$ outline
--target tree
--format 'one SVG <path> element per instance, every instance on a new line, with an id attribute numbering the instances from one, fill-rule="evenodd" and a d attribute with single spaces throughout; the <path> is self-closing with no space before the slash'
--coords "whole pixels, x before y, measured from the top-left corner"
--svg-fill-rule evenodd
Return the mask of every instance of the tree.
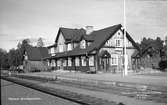
<path id="1" fill-rule="evenodd" d="M 23 45 L 19 42 L 17 45 L 17 49 L 21 49 L 21 45 Z"/>
<path id="2" fill-rule="evenodd" d="M 149 44 L 153 42 L 153 39 L 149 38 L 148 39 L 144 37 L 142 41 L 141 42 L 141 46 L 140 44 L 141 48 L 141 49 L 145 49 L 148 45 L 151 45 Z"/>
<path id="3" fill-rule="evenodd" d="M 161 56 L 161 54 L 160 54 L 162 51 L 163 47 L 163 43 L 164 41 L 160 39 L 162 38 L 158 37 L 155 39 L 148 38 L 148 39 L 144 37 L 142 41 L 141 40 L 141 45 L 140 45 L 143 52 L 145 49 L 149 49 L 145 52 L 151 56 L 149 57 L 152 57 L 158 54 Z M 149 48 L 150 47 L 152 48 Z"/>
<path id="4" fill-rule="evenodd" d="M 19 50 L 22 57 L 23 59 L 23 55 L 27 46 L 31 46 L 30 43 L 30 39 L 24 39 L 21 44 L 21 47 L 18 47 Z"/>
<path id="5" fill-rule="evenodd" d="M 167 45 L 167 36 L 165 36 L 165 45 Z"/>
<path id="6" fill-rule="evenodd" d="M 160 55 L 162 59 L 164 57 L 166 60 L 167 58 L 167 35 L 165 38 L 165 46 L 164 44 L 162 51 L 161 49 L 161 53 L 160 54 L 162 55 Z"/>
<path id="7" fill-rule="evenodd" d="M 30 39 L 25 39 L 22 41 L 21 48 L 24 49 L 26 49 L 24 48 L 28 45 L 30 45 Z"/>
<path id="8" fill-rule="evenodd" d="M 43 39 L 40 37 L 37 42 L 37 47 L 43 47 L 44 46 Z"/>
<path id="9" fill-rule="evenodd" d="M 7 55 L 8 57 L 8 54 L 5 50 L 0 48 L 0 69 L 4 68 L 6 68 L 4 69 L 9 68 L 8 59 Z"/>
<path id="10" fill-rule="evenodd" d="M 20 41 L 17 46 L 17 49 L 11 49 L 8 54 L 8 58 L 9 64 L 11 66 L 19 67 L 18 66 L 23 64 L 23 59 L 25 50 L 27 46 L 31 46 L 29 44 L 30 40 L 28 39 L 24 39 L 21 44 Z"/>
<path id="11" fill-rule="evenodd" d="M 17 63 L 16 58 L 16 56 L 15 49 L 11 49 L 8 54 L 9 54 L 8 57 L 9 61 L 9 65 L 12 66 L 16 66 L 16 61 Z"/>
<path id="12" fill-rule="evenodd" d="M 157 37 L 155 41 L 155 45 L 156 45 L 155 47 L 159 52 L 162 48 L 163 50 L 163 43 L 164 41 L 160 39 L 162 38 L 158 37 Z"/>

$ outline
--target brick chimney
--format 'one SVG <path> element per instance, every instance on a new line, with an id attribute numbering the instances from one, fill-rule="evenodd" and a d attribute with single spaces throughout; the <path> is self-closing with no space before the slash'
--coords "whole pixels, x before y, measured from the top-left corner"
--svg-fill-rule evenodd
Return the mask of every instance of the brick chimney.
<path id="1" fill-rule="evenodd" d="M 93 26 L 87 26 L 85 27 L 86 29 L 86 34 L 88 35 L 92 33 L 93 31 Z"/>

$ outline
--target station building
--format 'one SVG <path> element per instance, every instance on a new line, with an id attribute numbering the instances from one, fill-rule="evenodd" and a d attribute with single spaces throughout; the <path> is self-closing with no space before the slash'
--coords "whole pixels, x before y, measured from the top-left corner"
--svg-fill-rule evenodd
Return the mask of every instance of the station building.
<path id="1" fill-rule="evenodd" d="M 98 30 L 94 30 L 92 26 L 86 26 L 85 28 L 77 29 L 73 29 L 60 27 L 57 34 L 54 45 L 48 46 L 48 50 L 50 55 L 51 56 L 44 59 L 47 60 L 49 66 L 56 70 L 57 69 L 71 70 L 78 71 L 87 72 L 92 71 L 113 72 L 121 72 L 123 69 L 123 64 L 124 66 L 123 59 L 123 39 L 124 41 L 123 32 L 124 32 L 123 28 L 121 24 L 119 24 Z M 132 69 L 133 65 L 133 60 L 132 56 L 134 52 L 139 50 L 139 48 L 135 42 L 132 38 L 127 32 L 126 34 L 126 41 L 128 62 L 128 69 Z"/>

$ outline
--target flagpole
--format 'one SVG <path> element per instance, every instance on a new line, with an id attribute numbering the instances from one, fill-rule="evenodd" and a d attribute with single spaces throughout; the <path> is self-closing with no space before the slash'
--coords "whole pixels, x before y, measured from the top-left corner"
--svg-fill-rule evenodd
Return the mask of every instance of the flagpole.
<path id="1" fill-rule="evenodd" d="M 126 47 L 126 5 L 125 1 L 127 0 L 124 0 L 124 35 L 123 33 L 124 39 L 123 37 L 124 41 L 123 40 L 124 44 L 124 50 L 123 48 L 124 52 L 123 50 L 124 54 L 124 69 L 123 76 L 127 76 L 128 75 L 127 64 L 128 60 L 127 60 Z"/>

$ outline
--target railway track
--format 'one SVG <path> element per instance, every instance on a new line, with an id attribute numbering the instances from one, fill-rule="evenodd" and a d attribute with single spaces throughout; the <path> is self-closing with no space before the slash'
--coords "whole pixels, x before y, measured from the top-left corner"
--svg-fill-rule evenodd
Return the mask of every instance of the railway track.
<path id="1" fill-rule="evenodd" d="M 94 91 L 100 91 L 102 92 L 114 94 L 126 96 L 138 99 L 139 100 L 144 100 L 158 102 L 163 103 L 167 103 L 167 92 L 166 87 L 159 87 L 149 86 L 141 85 L 139 88 L 136 84 L 124 83 L 118 83 L 114 85 L 113 84 L 107 85 L 104 84 L 98 85 L 91 83 L 84 83 L 72 81 L 65 80 L 61 80 L 56 77 L 52 78 L 41 77 L 31 76 L 19 75 L 15 75 L 16 77 L 24 79 L 33 80 L 44 82 L 50 82 L 48 83 L 63 85 L 73 87 L 81 88 Z"/>
<path id="2" fill-rule="evenodd" d="M 139 89 L 134 86 L 136 85 L 130 84 L 119 85 L 121 84 L 113 85 L 103 85 L 105 84 L 100 85 L 85 83 L 76 82 L 72 81 L 60 80 L 56 77 L 52 78 L 29 76 L 19 75 L 15 75 L 13 76 L 24 80 L 37 81 L 42 83 L 46 83 L 47 82 L 51 84 L 56 84 L 63 85 L 71 87 L 81 88 L 93 91 L 100 91 L 102 92 L 114 94 L 126 96 L 134 98 L 141 100 L 151 101 L 163 103 L 167 103 L 167 90 L 164 88 L 150 87 L 146 87 L 146 89 L 142 90 Z M 77 96 L 76 93 L 70 93 L 75 95 L 72 95 L 76 98 L 73 99 L 78 100 L 80 100 L 82 102 L 86 101 L 82 99 L 84 99 L 81 95 Z M 105 100 L 97 99 L 97 101 L 96 103 L 98 103 L 102 102 L 101 104 L 97 104 L 98 105 L 102 105 L 107 102 Z M 96 99 L 89 96 L 88 96 L 84 97 L 86 98 L 88 97 L 88 101 L 90 99 L 96 100 Z M 77 99 L 75 96 L 80 97 L 82 98 Z M 113 105 L 118 105 L 113 102 L 112 101 Z M 89 104 L 89 105 L 93 105 L 94 104 Z M 98 102 L 98 100 L 100 100 L 100 102 Z M 89 103 L 93 103 L 93 102 L 91 102 Z M 65 93 L 67 93 L 66 91 Z M 94 103 L 96 102 L 94 101 Z M 109 105 L 111 105 L 110 103 Z"/>
<path id="3" fill-rule="evenodd" d="M 14 77 L 5 76 L 1 76 L 1 79 L 3 79 L 17 84 L 33 89 L 40 91 L 44 93 L 46 93 L 54 96 L 59 97 L 63 99 L 83 105 L 125 105 L 122 103 L 118 103 L 112 102 L 105 100 L 104 100 L 100 98 L 92 97 L 87 95 L 79 94 L 72 92 L 61 89 L 49 88 L 44 87 L 39 85 L 38 84 L 27 81 L 24 79 L 22 79 Z M 34 79 L 42 82 L 39 83 L 44 82 L 48 82 L 48 80 L 46 81 L 47 80 L 36 79 L 38 78 Z M 50 81 L 52 81 L 51 79 Z"/>

